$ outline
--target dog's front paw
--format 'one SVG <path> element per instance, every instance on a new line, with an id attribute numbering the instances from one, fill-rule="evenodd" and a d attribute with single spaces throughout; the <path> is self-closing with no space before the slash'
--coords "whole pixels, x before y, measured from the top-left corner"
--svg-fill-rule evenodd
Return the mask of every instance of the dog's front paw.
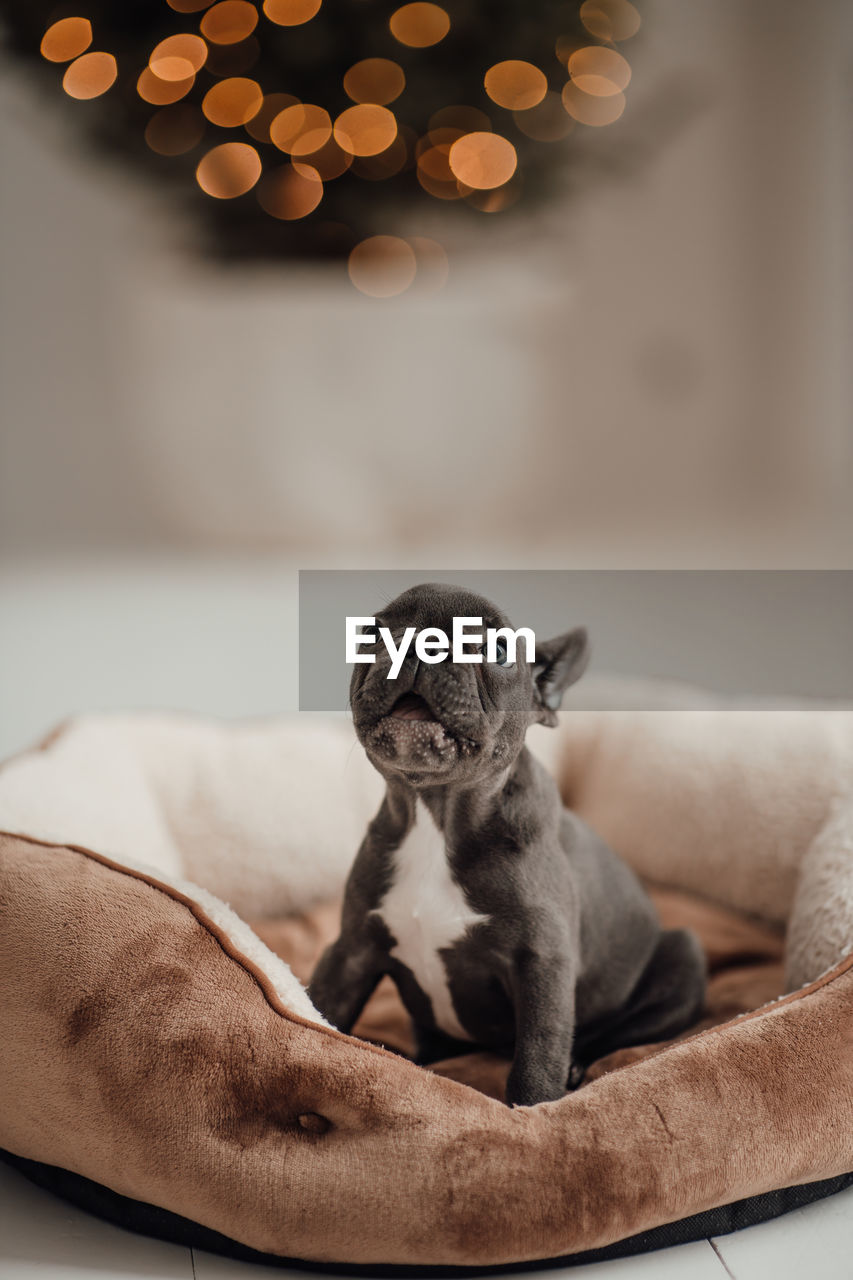
<path id="1" fill-rule="evenodd" d="M 506 1101 L 509 1106 L 533 1106 L 545 1101 L 555 1101 L 563 1097 L 566 1091 L 563 1080 L 555 1077 L 550 1078 L 543 1072 L 518 1072 L 513 1068 L 508 1076 L 506 1090 Z"/>
<path id="2" fill-rule="evenodd" d="M 587 1067 L 578 1061 L 572 1061 L 569 1071 L 566 1088 L 570 1092 L 575 1090 L 580 1087 L 585 1078 Z"/>

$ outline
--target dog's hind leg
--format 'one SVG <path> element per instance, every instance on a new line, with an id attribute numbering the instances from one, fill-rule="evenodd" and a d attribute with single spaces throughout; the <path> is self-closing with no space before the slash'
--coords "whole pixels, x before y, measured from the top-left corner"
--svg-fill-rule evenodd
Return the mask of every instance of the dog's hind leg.
<path id="1" fill-rule="evenodd" d="M 587 1065 L 618 1049 L 672 1038 L 698 1021 L 704 1006 L 706 982 L 706 961 L 699 940 L 690 930 L 663 930 L 653 953 L 624 1008 L 591 1026 L 578 1029 L 574 1054 L 576 1061 Z"/>
<path id="2" fill-rule="evenodd" d="M 421 1023 L 413 1022 L 413 1033 L 416 1047 L 415 1060 L 421 1066 L 471 1053 L 477 1047 L 469 1041 L 462 1041 L 450 1036 L 439 1029 L 426 1026 Z"/>

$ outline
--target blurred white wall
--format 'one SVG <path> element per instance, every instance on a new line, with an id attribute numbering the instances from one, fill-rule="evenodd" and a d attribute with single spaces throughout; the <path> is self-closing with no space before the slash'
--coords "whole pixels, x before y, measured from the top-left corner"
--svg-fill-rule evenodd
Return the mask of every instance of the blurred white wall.
<path id="1" fill-rule="evenodd" d="M 454 555 L 457 563 L 535 552 L 539 562 L 848 564 L 850 556 L 850 290 L 852 6 L 844 1 L 655 0 L 641 7 L 644 19 L 625 121 L 601 134 L 602 169 L 621 139 L 641 138 L 627 171 L 596 175 L 579 194 L 536 215 L 527 233 L 509 230 L 492 251 L 455 259 L 445 292 L 376 303 L 354 293 L 340 270 L 221 270 L 182 258 L 157 194 L 80 155 L 55 103 L 39 103 L 21 73 L 7 76 L 0 95 L 3 413 L 0 441 L 0 547 L 11 552 L 150 546 L 285 549 L 303 557 Z"/>

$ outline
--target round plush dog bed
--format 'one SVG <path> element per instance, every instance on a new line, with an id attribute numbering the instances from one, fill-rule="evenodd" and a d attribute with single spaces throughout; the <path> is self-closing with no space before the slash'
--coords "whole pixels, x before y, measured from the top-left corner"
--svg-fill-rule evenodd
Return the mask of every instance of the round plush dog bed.
<path id="1" fill-rule="evenodd" d="M 556 731 L 531 734 L 561 781 L 566 798 L 652 883 L 664 922 L 696 927 L 709 955 L 711 978 L 705 1019 L 677 1043 L 629 1050 L 594 1065 L 583 1088 L 555 1103 L 510 1110 L 500 1099 L 507 1063 L 475 1053 L 424 1069 L 409 1062 L 407 1021 L 393 990 L 383 983 L 351 1038 L 324 1024 L 301 985 L 336 926 L 336 899 L 381 787 L 343 721 L 301 719 L 232 727 L 169 716 L 91 717 L 73 722 L 0 770 L 0 1145 L 29 1176 L 126 1225 L 207 1247 L 329 1264 L 501 1266 L 598 1250 L 627 1251 L 732 1229 L 848 1185 L 853 1157 L 853 713 L 826 709 L 742 710 L 671 690 L 671 710 L 644 711 L 638 691 L 614 685 L 607 694 L 622 711 L 569 711 Z"/>

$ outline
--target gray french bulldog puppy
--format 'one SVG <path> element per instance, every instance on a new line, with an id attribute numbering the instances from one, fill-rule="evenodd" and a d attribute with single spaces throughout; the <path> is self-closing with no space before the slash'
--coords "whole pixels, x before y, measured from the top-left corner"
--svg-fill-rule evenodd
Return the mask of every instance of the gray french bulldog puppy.
<path id="1" fill-rule="evenodd" d="M 580 628 L 545 643 L 536 642 L 535 662 L 509 661 L 500 641 L 493 661 L 421 663 L 411 647 L 396 679 L 387 679 L 391 659 L 377 646 L 373 665 L 356 665 L 350 687 L 355 732 L 388 788 L 361 845 L 347 881 L 340 936 L 322 955 L 308 990 L 314 1005 L 338 1028 L 349 1031 L 381 977 L 390 973 L 412 1018 L 421 1063 L 485 1047 L 512 1057 L 505 1098 L 513 1106 L 557 1099 L 581 1082 L 586 1065 L 617 1048 L 669 1038 L 697 1020 L 705 998 L 705 963 L 697 938 L 685 930 L 662 930 L 653 906 L 632 870 L 561 802 L 556 783 L 525 746 L 526 729 L 535 721 L 554 726 L 563 693 L 583 672 L 588 657 L 587 633 Z M 404 592 L 378 614 L 375 625 L 389 628 L 398 646 L 405 627 L 439 627 L 450 636 L 454 617 L 482 617 L 484 628 L 510 625 L 500 610 L 483 598 L 452 586 L 424 584 Z"/>

